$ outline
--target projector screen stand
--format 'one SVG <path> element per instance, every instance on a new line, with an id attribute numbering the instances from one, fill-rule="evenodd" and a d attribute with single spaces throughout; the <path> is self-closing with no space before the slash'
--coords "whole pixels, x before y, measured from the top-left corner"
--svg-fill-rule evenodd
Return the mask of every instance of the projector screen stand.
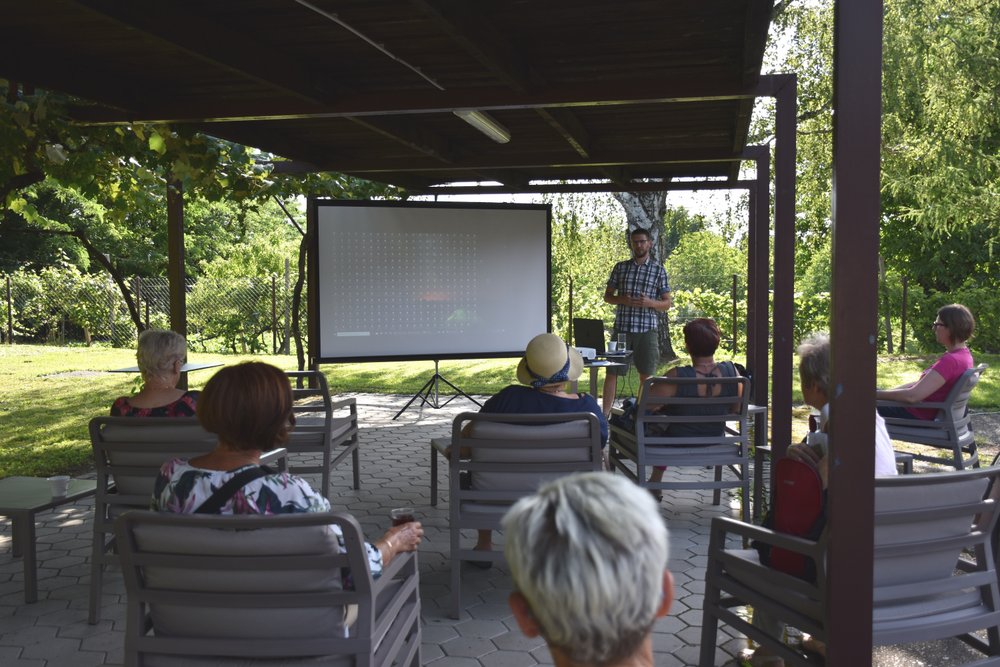
<path id="1" fill-rule="evenodd" d="M 434 359 L 435 369 L 434 373 L 422 387 L 403 407 L 392 419 L 395 420 L 410 407 L 417 398 L 421 399 L 420 407 L 426 404 L 435 409 L 442 408 L 459 396 L 463 397 L 482 407 L 480 403 L 449 381 L 439 373 L 439 361 Z M 440 402 L 439 386 L 441 382 L 452 388 L 456 393 L 447 398 L 444 402 Z"/>

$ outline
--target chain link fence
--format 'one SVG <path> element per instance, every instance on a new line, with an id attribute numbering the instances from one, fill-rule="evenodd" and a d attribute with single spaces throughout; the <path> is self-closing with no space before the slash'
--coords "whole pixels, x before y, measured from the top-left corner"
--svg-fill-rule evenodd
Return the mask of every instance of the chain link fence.
<path id="1" fill-rule="evenodd" d="M 0 337 L 4 342 L 78 344 L 102 343 L 124 348 L 135 347 L 137 327 L 120 288 L 110 277 L 81 273 L 70 266 L 48 267 L 38 273 L 20 271 L 2 276 L 3 304 L 0 314 Z M 244 353 L 287 353 L 290 348 L 292 290 L 291 275 L 282 276 L 236 277 L 226 280 L 211 278 L 186 281 L 189 349 L 201 351 Z M 169 328 L 169 288 L 167 278 L 146 278 L 135 276 L 126 280 L 127 290 L 143 327 Z M 303 332 L 306 328 L 304 293 L 300 315 Z"/>

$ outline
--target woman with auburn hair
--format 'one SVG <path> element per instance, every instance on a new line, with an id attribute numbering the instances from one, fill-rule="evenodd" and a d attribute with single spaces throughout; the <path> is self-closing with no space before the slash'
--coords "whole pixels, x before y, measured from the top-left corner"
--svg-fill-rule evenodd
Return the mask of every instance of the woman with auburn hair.
<path id="1" fill-rule="evenodd" d="M 939 309 L 935 320 L 932 324 L 937 342 L 946 348 L 946 352 L 929 368 L 925 370 L 917 381 L 893 389 L 876 391 L 876 399 L 908 403 L 944 401 L 954 385 L 965 371 L 974 367 L 974 361 L 967 344 L 975 329 L 975 320 L 970 310 L 962 304 L 950 304 Z M 883 417 L 931 420 L 936 418 L 939 410 L 891 406 L 883 406 L 876 409 Z"/>
<path id="2" fill-rule="evenodd" d="M 136 357 L 143 383 L 141 390 L 132 396 L 123 396 L 116 399 L 111 408 L 111 416 L 148 417 L 194 417 L 199 392 L 180 390 L 177 386 L 186 356 L 186 342 L 184 337 L 174 331 L 155 329 L 148 329 L 139 334 Z"/>
<path id="3" fill-rule="evenodd" d="M 670 378 L 721 378 L 740 377 L 735 365 L 732 361 L 715 362 L 714 355 L 721 340 L 721 332 L 716 322 L 710 318 L 697 318 L 688 322 L 683 329 L 686 349 L 691 358 L 691 365 L 671 368 L 664 376 Z M 654 395 L 669 397 L 677 395 L 684 397 L 704 397 L 710 395 L 714 397 L 731 395 L 735 398 L 742 397 L 742 385 L 716 384 L 688 385 L 678 386 L 664 383 L 653 386 Z M 716 436 L 722 434 L 723 424 L 710 422 L 700 423 L 695 422 L 664 425 L 650 425 L 646 428 L 665 427 L 656 433 L 657 436 Z M 724 406 L 683 407 L 684 416 L 725 414 L 730 408 Z M 665 466 L 654 466 L 648 482 L 662 482 Z M 669 414 L 681 414 L 681 406 L 673 406 Z M 662 492 L 650 491 L 658 501 L 662 497 Z"/>
<path id="4" fill-rule="evenodd" d="M 221 369 L 206 384 L 197 407 L 197 417 L 206 430 L 219 436 L 218 444 L 211 452 L 188 460 L 175 459 L 163 464 L 155 484 L 152 505 L 153 510 L 181 513 L 238 514 L 270 514 L 326 512 L 332 509 L 329 501 L 311 488 L 306 480 L 285 472 L 275 472 L 259 464 L 261 453 L 279 446 L 286 441 L 294 422 L 292 393 L 288 378 L 279 368 L 260 362 L 247 362 Z M 397 553 L 416 550 L 422 539 L 423 531 L 420 522 L 410 522 L 389 529 L 379 541 L 366 544 L 368 558 L 373 576 L 377 577 Z"/>

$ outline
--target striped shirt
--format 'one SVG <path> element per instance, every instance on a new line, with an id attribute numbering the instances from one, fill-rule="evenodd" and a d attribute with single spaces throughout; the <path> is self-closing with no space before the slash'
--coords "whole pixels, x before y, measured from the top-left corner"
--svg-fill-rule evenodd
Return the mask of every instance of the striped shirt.
<path id="1" fill-rule="evenodd" d="M 665 293 L 670 291 L 667 275 L 663 267 L 650 260 L 638 265 L 634 260 L 630 259 L 615 264 L 608 281 L 608 287 L 614 289 L 618 295 L 643 295 L 657 300 Z M 657 312 L 654 308 L 636 307 L 619 304 L 616 306 L 615 331 L 622 333 L 643 333 L 657 328 Z"/>

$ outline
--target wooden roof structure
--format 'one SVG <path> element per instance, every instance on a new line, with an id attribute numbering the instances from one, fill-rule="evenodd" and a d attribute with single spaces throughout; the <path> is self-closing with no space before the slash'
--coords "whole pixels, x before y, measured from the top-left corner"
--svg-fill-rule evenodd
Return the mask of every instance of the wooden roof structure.
<path id="1" fill-rule="evenodd" d="M 287 158 L 285 170 L 334 170 L 427 193 L 456 181 L 478 184 L 445 192 L 558 190 L 551 182 L 584 179 L 573 188 L 608 191 L 736 186 L 750 189 L 751 229 L 762 226 L 751 249 L 751 317 L 761 339 L 773 339 L 773 445 L 781 453 L 790 435 L 794 231 L 795 77 L 760 76 L 772 0 L 564 0 L 491 2 L 468 0 L 175 0 L 155 3 L 129 0 L 0 0 L 4 31 L 0 44 L 0 77 L 19 83 L 71 93 L 88 101 L 75 116 L 89 123 L 167 122 L 183 124 Z M 882 1 L 834 2 L 832 386 L 830 508 L 831 524 L 828 665 L 865 665 L 871 656 L 873 459 L 863 444 L 873 434 L 876 343 Z M 774 308 L 768 332 L 769 150 L 749 151 L 757 167 L 756 186 L 737 181 L 755 96 L 775 97 L 777 125 L 774 153 Z M 467 109 L 488 113 L 511 139 L 497 144 L 454 114 Z M 171 283 L 180 285 L 183 272 L 182 218 L 171 219 Z M 179 210 L 180 192 L 168 188 L 168 209 Z M 696 185 L 678 179 L 719 179 Z"/>
<path id="2" fill-rule="evenodd" d="M 162 122 L 190 124 L 207 133 L 267 151 L 293 161 L 282 169 L 337 171 L 422 192 L 452 182 L 498 182 L 507 191 L 525 191 L 532 182 L 588 179 L 600 190 L 628 190 L 644 179 L 707 178 L 736 180 L 757 88 L 772 6 L 767 0 L 621 1 L 564 0 L 495 2 L 456 0 L 191 0 L 151 3 L 110 0 L 34 0 L 2 2 L 5 37 L 0 42 L 0 77 L 74 94 L 93 103 L 74 112 L 79 121 L 95 123 Z M 510 134 L 508 143 L 497 143 L 455 115 L 456 109 L 484 111 Z"/>

